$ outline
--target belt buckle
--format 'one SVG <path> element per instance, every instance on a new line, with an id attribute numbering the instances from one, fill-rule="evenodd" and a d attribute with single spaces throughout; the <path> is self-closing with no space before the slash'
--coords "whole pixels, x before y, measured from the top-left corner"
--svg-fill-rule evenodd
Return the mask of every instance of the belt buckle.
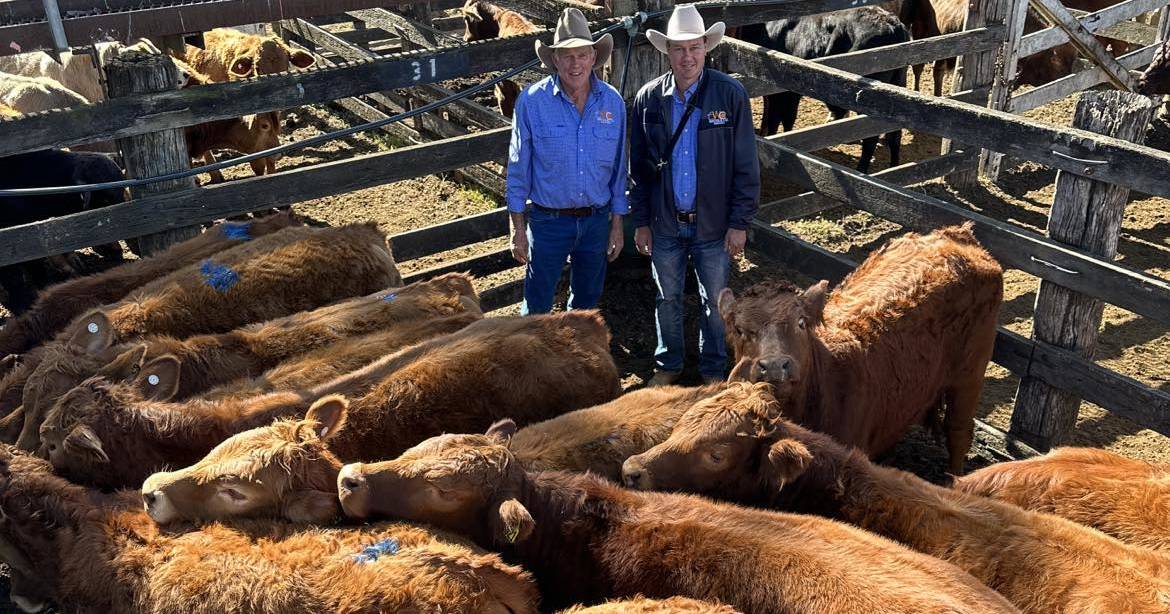
<path id="1" fill-rule="evenodd" d="M 676 211 L 676 221 L 684 223 L 693 224 L 695 219 L 695 212 L 686 212 Z"/>

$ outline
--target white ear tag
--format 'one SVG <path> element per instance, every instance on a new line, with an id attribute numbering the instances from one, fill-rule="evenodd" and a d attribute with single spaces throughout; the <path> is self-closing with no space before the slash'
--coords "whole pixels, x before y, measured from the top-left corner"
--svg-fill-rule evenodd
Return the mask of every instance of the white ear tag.
<path id="1" fill-rule="evenodd" d="M 90 322 L 87 326 L 87 331 L 92 334 L 96 334 L 99 330 L 99 326 L 94 322 Z"/>
<path id="2" fill-rule="evenodd" d="M 328 427 L 323 426 L 320 430 L 319 435 L 319 437 L 324 437 L 328 431 Z"/>
<path id="3" fill-rule="evenodd" d="M 159 376 L 155 374 L 150 374 L 147 379 L 148 383 L 152 386 L 157 386 L 160 380 Z"/>

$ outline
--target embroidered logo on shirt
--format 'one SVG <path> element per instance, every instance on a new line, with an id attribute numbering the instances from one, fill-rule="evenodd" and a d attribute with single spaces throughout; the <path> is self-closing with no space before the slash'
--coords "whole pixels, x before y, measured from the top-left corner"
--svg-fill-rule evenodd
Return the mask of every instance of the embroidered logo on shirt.
<path id="1" fill-rule="evenodd" d="M 612 124 L 614 121 L 614 113 L 610 111 L 598 111 L 597 116 L 598 121 L 603 124 Z"/>
<path id="2" fill-rule="evenodd" d="M 707 121 L 712 125 L 722 125 L 727 123 L 728 119 L 728 115 L 726 111 L 712 111 L 707 113 Z"/>

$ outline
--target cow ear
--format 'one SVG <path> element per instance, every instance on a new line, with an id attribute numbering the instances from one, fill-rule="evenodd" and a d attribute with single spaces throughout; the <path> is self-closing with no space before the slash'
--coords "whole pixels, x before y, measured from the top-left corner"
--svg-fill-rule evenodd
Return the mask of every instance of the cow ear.
<path id="1" fill-rule="evenodd" d="M 289 55 L 289 63 L 297 68 L 304 69 L 312 67 L 315 63 L 315 58 L 310 54 L 302 50 L 292 50 Z"/>
<path id="2" fill-rule="evenodd" d="M 310 407 L 306 415 L 306 420 L 316 422 L 318 426 L 314 429 L 316 436 L 322 440 L 328 439 L 335 435 L 344 425 L 347 417 L 348 401 L 343 395 L 329 395 L 318 400 Z"/>
<path id="3" fill-rule="evenodd" d="M 733 368 L 728 377 L 728 382 L 743 381 L 751 381 L 751 377 L 753 364 L 753 358 L 745 357 L 739 360 Z"/>
<path id="4" fill-rule="evenodd" d="M 821 280 L 804 291 L 802 299 L 806 314 L 817 324 L 821 321 L 825 305 L 829 282 L 826 280 Z"/>
<path id="5" fill-rule="evenodd" d="M 181 361 L 173 355 L 167 354 L 158 357 L 150 361 L 143 366 L 134 381 L 134 385 L 146 399 L 157 401 L 168 401 L 175 397 L 178 391 L 181 380 Z"/>
<path id="6" fill-rule="evenodd" d="M 91 461 L 109 464 L 110 460 L 104 449 L 100 439 L 89 426 L 79 425 L 73 429 L 64 439 L 62 444 L 66 452 L 86 457 Z"/>
<path id="7" fill-rule="evenodd" d="M 511 418 L 506 418 L 493 423 L 484 434 L 489 438 L 496 440 L 496 443 L 507 444 L 518 429 L 516 424 Z"/>
<path id="8" fill-rule="evenodd" d="M 331 524 L 339 517 L 339 501 L 337 493 L 311 489 L 293 491 L 287 495 L 282 506 L 282 515 L 287 519 L 293 522 L 299 522 L 323 524 Z"/>
<path id="9" fill-rule="evenodd" d="M 9 371 L 14 369 L 18 366 L 21 355 L 19 354 L 9 354 L 0 359 L 0 376 L 7 373 Z"/>
<path id="10" fill-rule="evenodd" d="M 229 72 L 233 75 L 239 77 L 247 77 L 251 75 L 253 68 L 253 59 L 247 56 L 237 56 L 232 62 Z"/>
<path id="11" fill-rule="evenodd" d="M 502 502 L 497 509 L 497 514 L 494 519 L 495 537 L 501 542 L 512 544 L 525 539 L 530 536 L 535 527 L 535 522 L 528 510 L 515 498 L 511 498 Z"/>
<path id="12" fill-rule="evenodd" d="M 733 291 L 729 288 L 724 288 L 719 294 L 717 302 L 717 308 L 722 319 L 727 323 L 731 322 L 735 305 L 735 297 Z"/>
<path id="13" fill-rule="evenodd" d="M 791 439 L 784 438 L 776 441 L 770 446 L 768 453 L 768 461 L 778 482 L 778 487 L 782 489 L 784 485 L 800 476 L 807 469 L 813 458 L 812 454 L 805 445 L 798 441 Z"/>
<path id="14" fill-rule="evenodd" d="M 131 381 L 139 372 L 145 358 L 148 348 L 146 344 L 136 344 L 129 349 L 120 353 L 112 360 L 96 372 L 100 375 L 109 380 L 121 379 Z"/>
<path id="15" fill-rule="evenodd" d="M 102 311 L 94 311 L 76 321 L 67 343 L 83 349 L 91 354 L 96 354 L 107 349 L 113 344 L 114 338 L 112 326 L 107 316 Z"/>
<path id="16" fill-rule="evenodd" d="M 484 18 L 480 12 L 480 6 L 477 2 L 469 6 L 465 5 L 462 11 L 465 18 L 470 22 L 479 22 L 484 20 Z"/>

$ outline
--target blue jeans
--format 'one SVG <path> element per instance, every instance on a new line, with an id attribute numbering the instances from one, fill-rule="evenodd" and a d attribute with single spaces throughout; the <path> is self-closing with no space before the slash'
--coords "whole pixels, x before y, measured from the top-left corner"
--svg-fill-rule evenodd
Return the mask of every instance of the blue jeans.
<path id="1" fill-rule="evenodd" d="M 726 342 L 723 322 L 718 312 L 717 303 L 719 293 L 727 286 L 729 259 L 722 239 L 704 242 L 694 241 L 696 228 L 694 224 L 679 223 L 677 237 L 654 234 L 652 238 L 652 271 L 657 288 L 656 309 L 657 347 L 655 353 L 656 366 L 660 371 L 678 372 L 682 371 L 685 346 L 683 324 L 683 292 L 688 259 L 693 261 L 698 284 L 700 302 L 699 371 L 704 378 L 724 378 L 726 365 Z"/>
<path id="2" fill-rule="evenodd" d="M 609 208 L 604 206 L 588 217 L 575 217 L 533 209 L 529 212 L 526 231 L 529 247 L 521 315 L 547 313 L 551 311 L 554 295 L 566 261 L 570 262 L 570 286 L 569 309 L 586 309 L 596 307 L 602 293 L 607 261 L 606 255 L 610 223 Z"/>

